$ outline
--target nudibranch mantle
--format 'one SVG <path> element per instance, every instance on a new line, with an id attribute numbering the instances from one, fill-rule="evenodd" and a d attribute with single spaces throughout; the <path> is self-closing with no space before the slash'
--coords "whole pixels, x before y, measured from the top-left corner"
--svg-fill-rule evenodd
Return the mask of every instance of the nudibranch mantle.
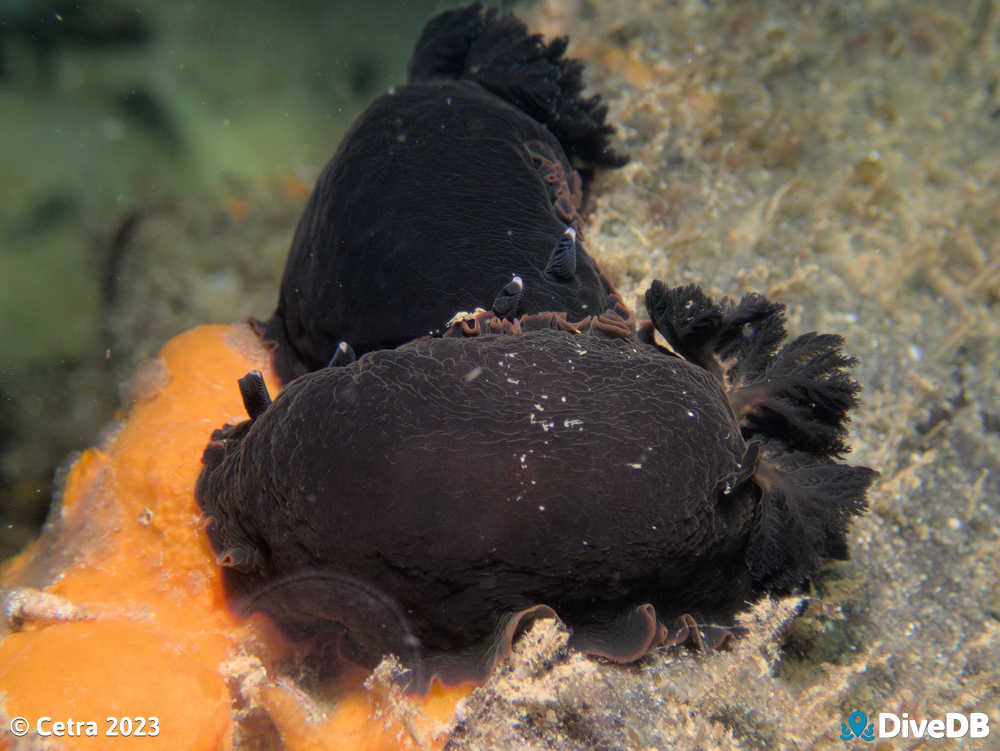
<path id="1" fill-rule="evenodd" d="M 382 653 L 394 652 L 412 667 L 418 691 L 436 674 L 448 682 L 483 676 L 506 650 L 520 621 L 538 615 L 559 615 L 573 630 L 575 647 L 622 661 L 634 660 L 658 644 L 675 642 L 687 615 L 723 623 L 763 593 L 787 591 L 807 581 L 821 557 L 844 557 L 846 523 L 862 509 L 872 471 L 837 463 L 846 417 L 856 395 L 838 337 L 802 336 L 776 350 L 784 336 L 780 307 L 754 295 L 723 309 L 691 286 L 669 290 L 656 283 L 646 297 L 653 324 L 683 358 L 654 344 L 649 327 L 636 336 L 583 335 L 552 327 L 552 317 L 525 318 L 521 333 L 432 338 L 370 353 L 347 365 L 318 370 L 294 380 L 270 404 L 245 388 L 251 420 L 215 432 L 196 491 L 214 547 L 226 564 L 228 592 L 238 609 L 270 613 L 286 633 L 318 650 L 372 665 Z"/>

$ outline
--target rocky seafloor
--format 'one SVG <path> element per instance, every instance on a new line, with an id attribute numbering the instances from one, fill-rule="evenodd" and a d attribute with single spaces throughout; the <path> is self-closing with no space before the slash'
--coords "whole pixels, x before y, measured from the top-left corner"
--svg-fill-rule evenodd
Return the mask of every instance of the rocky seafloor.
<path id="1" fill-rule="evenodd" d="M 587 60 L 590 89 L 603 94 L 631 162 L 597 178 L 586 245 L 633 305 L 652 279 L 699 283 L 717 297 L 757 290 L 787 304 L 791 333 L 813 330 L 840 332 L 858 363 L 863 402 L 852 423 L 853 461 L 882 472 L 870 495 L 871 511 L 852 526 L 852 560 L 825 567 L 805 598 L 761 603 L 746 616 L 750 633 L 726 653 L 660 653 L 623 668 L 567 653 L 559 629 L 538 627 L 520 643 L 513 658 L 461 707 L 448 749 L 842 748 L 841 723 L 853 709 L 935 719 L 949 712 L 989 712 L 995 732 L 962 748 L 995 748 L 1000 727 L 1000 406 L 1000 89 L 1000 9 L 993 2 L 936 3 L 845 2 L 725 4 L 558 0 L 529 7 L 524 15 L 538 32 L 571 35 L 571 53 Z M 270 313 L 282 260 L 302 198 L 295 180 L 235 180 L 228 191 L 140 204 L 124 217 L 117 291 L 107 319 L 111 346 L 131 363 L 154 352 L 164 338 L 192 323 Z M 959 741 L 908 738 L 881 741 L 880 748 L 955 748 Z"/>
<path id="2" fill-rule="evenodd" d="M 882 472 L 870 496 L 872 511 L 853 525 L 851 560 L 824 569 L 795 620 L 795 601 L 763 603 L 747 615 L 751 635 L 725 655 L 658 655 L 631 669 L 603 666 L 561 653 L 557 634 L 538 635 L 509 673 L 499 674 L 472 703 L 449 748 L 842 748 L 841 724 L 854 709 L 932 719 L 950 712 L 989 712 L 994 732 L 983 740 L 894 738 L 880 748 L 1000 748 L 1000 522 L 1000 381 L 1000 9 L 990 2 L 924 3 L 837 2 L 752 4 L 550 2 L 535 12 L 541 29 L 572 35 L 577 53 L 591 59 L 591 86 L 605 94 L 633 159 L 629 165 L 598 180 L 588 242 L 618 285 L 637 294 L 653 279 L 700 283 L 719 297 L 756 289 L 788 304 L 792 330 L 839 331 L 857 359 L 864 400 L 853 421 L 854 460 Z"/>

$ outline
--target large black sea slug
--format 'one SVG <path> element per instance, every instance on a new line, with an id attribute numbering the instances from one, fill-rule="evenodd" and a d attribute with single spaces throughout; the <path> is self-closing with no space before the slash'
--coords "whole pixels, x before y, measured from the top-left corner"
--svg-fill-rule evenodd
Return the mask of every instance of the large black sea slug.
<path id="1" fill-rule="evenodd" d="M 845 558 L 847 522 L 862 511 L 873 471 L 841 464 L 847 415 L 857 395 L 838 336 L 806 334 L 783 345 L 782 308 L 752 294 L 736 305 L 716 306 L 695 287 L 668 289 L 656 283 L 646 296 L 650 318 L 674 351 L 655 345 L 649 326 L 638 337 L 581 334 L 550 327 L 554 318 L 522 317 L 520 333 L 434 338 L 368 354 L 345 366 L 322 369 L 294 380 L 271 402 L 258 373 L 241 382 L 250 420 L 215 432 L 196 491 L 234 602 L 244 611 L 262 610 L 310 650 L 372 665 L 386 652 L 397 653 L 413 671 L 412 689 L 422 690 L 434 674 L 450 681 L 483 676 L 505 651 L 522 620 L 556 614 L 572 627 L 575 647 L 622 661 L 636 660 L 654 646 L 684 640 L 692 622 L 723 624 L 764 593 L 791 591 L 808 581 L 822 558 Z"/>

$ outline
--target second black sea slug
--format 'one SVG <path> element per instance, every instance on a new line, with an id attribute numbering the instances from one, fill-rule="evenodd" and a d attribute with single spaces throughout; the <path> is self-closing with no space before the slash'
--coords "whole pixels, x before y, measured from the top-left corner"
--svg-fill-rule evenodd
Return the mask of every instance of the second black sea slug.
<path id="1" fill-rule="evenodd" d="M 573 320 L 595 317 L 603 327 L 628 329 L 630 313 L 584 248 L 582 215 L 585 181 L 578 170 L 617 166 L 626 161 L 607 144 L 612 131 L 599 97 L 582 97 L 582 64 L 562 57 L 566 39 L 545 43 L 513 16 L 501 16 L 474 6 L 444 13 L 427 24 L 409 65 L 409 82 L 378 98 L 355 122 L 320 177 L 296 229 L 275 314 L 257 327 L 274 349 L 275 368 L 283 380 L 327 365 L 343 341 L 358 355 L 374 349 L 397 346 L 417 337 L 440 332 L 454 313 L 482 306 L 504 319 L 544 311 L 560 311 Z"/>

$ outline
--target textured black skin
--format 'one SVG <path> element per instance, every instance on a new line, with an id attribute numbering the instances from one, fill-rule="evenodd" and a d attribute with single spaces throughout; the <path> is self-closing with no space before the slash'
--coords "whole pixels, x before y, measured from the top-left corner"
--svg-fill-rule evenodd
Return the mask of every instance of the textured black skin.
<path id="1" fill-rule="evenodd" d="M 517 336 L 435 339 L 370 353 L 347 367 L 320 370 L 294 380 L 255 421 L 229 429 L 224 451 L 206 452 L 206 467 L 197 485 L 198 501 L 211 522 L 208 533 L 216 551 L 246 564 L 227 569 L 229 590 L 237 604 L 269 582 L 317 571 L 361 581 L 398 605 L 425 654 L 476 652 L 478 664 L 506 615 L 543 603 L 576 629 L 606 625 L 636 606 L 652 602 L 661 621 L 692 611 L 717 620 L 740 610 L 756 592 L 743 560 L 760 493 L 741 464 L 748 450 L 720 384 L 702 369 L 635 339 L 610 340 L 555 331 L 533 331 Z M 261 609 L 307 627 L 309 615 L 280 613 L 290 606 L 259 602 L 243 609 Z M 345 617 L 332 609 L 315 618 L 314 631 Z"/>
<path id="2" fill-rule="evenodd" d="M 553 250 L 570 224 L 581 234 L 581 182 L 563 147 L 573 152 L 581 165 L 616 166 L 625 161 L 606 146 L 611 130 L 598 97 L 580 97 L 582 65 L 561 58 L 565 39 L 546 45 L 516 19 L 472 6 L 440 15 L 428 24 L 411 61 L 411 82 L 377 98 L 357 120 L 320 176 L 297 228 L 287 262 L 275 316 L 258 327 L 264 339 L 275 344 L 274 364 L 283 381 L 326 365 L 341 340 L 347 341 L 359 356 L 374 349 L 389 348 L 443 329 L 455 312 L 487 307 L 515 274 L 524 280 L 524 292 L 514 316 L 550 310 L 565 312 L 572 321 L 616 308 L 628 319 L 629 313 L 579 241 L 576 274 L 569 280 L 545 269 Z"/>
<path id="3" fill-rule="evenodd" d="M 650 320 L 633 335 L 592 323 L 582 330 L 551 311 L 510 321 L 490 316 L 457 323 L 443 337 L 418 341 L 296 378 L 271 403 L 261 373 L 250 373 L 239 382 L 250 420 L 214 432 L 195 491 L 238 612 L 265 611 L 322 665 L 324 652 L 370 665 L 390 651 L 415 670 L 410 689 L 422 691 L 435 673 L 450 681 L 482 676 L 507 649 L 520 622 L 541 615 L 559 615 L 573 628 L 573 646 L 627 663 L 658 645 L 703 639 L 690 615 L 723 624 L 764 592 L 787 593 L 807 583 L 824 558 L 847 558 L 847 524 L 866 507 L 865 493 L 877 473 L 839 461 L 847 449 L 847 423 L 859 393 L 840 336 L 808 332 L 785 343 L 784 307 L 755 294 L 717 304 L 694 285 L 671 288 L 655 281 L 645 295 Z"/>

